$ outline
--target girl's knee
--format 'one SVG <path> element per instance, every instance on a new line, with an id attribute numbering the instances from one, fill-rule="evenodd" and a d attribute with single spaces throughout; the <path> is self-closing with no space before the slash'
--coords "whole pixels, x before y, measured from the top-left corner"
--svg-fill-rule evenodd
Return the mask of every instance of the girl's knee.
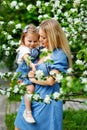
<path id="1" fill-rule="evenodd" d="M 15 127 L 15 130 L 21 130 L 19 128 Z"/>

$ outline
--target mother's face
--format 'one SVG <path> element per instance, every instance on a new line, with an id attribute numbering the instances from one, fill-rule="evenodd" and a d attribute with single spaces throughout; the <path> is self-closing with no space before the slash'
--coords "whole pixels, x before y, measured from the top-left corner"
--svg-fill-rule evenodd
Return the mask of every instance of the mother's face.
<path id="1" fill-rule="evenodd" d="M 48 48 L 48 39 L 46 34 L 45 31 L 44 31 L 41 29 L 39 29 L 39 33 L 40 37 L 39 39 L 40 43 L 43 47 Z"/>

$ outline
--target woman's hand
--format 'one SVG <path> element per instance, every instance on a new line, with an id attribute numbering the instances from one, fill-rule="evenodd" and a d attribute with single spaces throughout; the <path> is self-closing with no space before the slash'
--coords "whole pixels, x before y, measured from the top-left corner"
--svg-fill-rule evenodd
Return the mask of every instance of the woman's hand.
<path id="1" fill-rule="evenodd" d="M 29 79 L 30 78 L 34 78 L 35 76 L 35 71 L 30 71 L 28 74 Z"/>

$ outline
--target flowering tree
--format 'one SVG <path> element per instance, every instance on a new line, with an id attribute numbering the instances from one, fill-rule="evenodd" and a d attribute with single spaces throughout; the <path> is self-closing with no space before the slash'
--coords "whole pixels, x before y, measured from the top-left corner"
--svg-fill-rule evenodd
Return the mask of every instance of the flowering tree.
<path id="1" fill-rule="evenodd" d="M 59 21 L 66 35 L 70 45 L 72 53 L 73 65 L 73 69 L 74 70 L 70 69 L 66 72 L 68 72 L 67 76 L 63 76 L 62 85 L 63 91 L 65 91 L 65 93 L 69 93 L 69 97 L 74 95 L 75 97 L 76 93 L 78 93 L 77 95 L 83 94 L 83 92 L 86 96 L 87 86 L 87 39 L 86 35 L 87 29 L 87 21 L 86 0 L 39 0 L 36 1 L 32 0 L 33 1 L 29 0 L 23 2 L 22 0 L 13 0 L 15 1 L 7 0 L 1 0 L 0 3 L 0 33 L 1 31 L 0 40 L 1 40 L 0 45 L 0 67 L 3 64 L 9 68 L 9 70 L 13 70 L 16 64 L 15 63 L 16 51 L 15 51 L 19 44 L 20 36 L 23 29 L 26 25 L 30 23 L 34 23 L 37 27 L 43 19 L 53 18 Z M 4 74 L 0 73 L 1 77 L 6 77 L 11 72 Z"/>

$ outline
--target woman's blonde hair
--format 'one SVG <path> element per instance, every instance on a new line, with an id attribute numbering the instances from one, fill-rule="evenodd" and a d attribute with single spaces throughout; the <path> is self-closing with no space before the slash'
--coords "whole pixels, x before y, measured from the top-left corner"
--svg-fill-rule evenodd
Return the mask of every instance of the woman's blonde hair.
<path id="1" fill-rule="evenodd" d="M 48 46 L 50 50 L 54 50 L 55 49 L 60 48 L 64 51 L 68 58 L 69 66 L 70 67 L 72 67 L 71 53 L 69 45 L 66 37 L 64 32 L 63 32 L 62 28 L 58 22 L 59 21 L 57 21 L 53 19 L 50 19 L 42 21 L 42 23 L 40 25 L 40 30 L 41 28 L 44 32 L 45 31 L 46 34 L 48 39 Z"/>

